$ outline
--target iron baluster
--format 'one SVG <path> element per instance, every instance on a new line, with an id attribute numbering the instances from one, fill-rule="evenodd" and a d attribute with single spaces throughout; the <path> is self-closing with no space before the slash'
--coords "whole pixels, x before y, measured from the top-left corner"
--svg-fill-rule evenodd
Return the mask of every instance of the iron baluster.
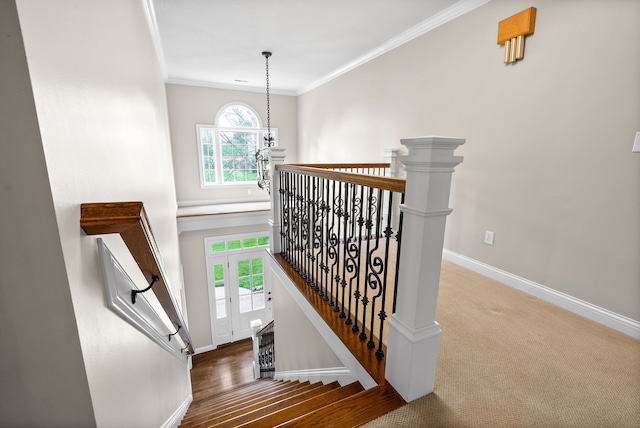
<path id="1" fill-rule="evenodd" d="M 384 283 L 380 276 L 381 273 L 384 274 L 386 265 L 383 259 L 376 254 L 379 248 L 380 238 L 380 233 L 376 233 L 375 238 L 375 247 L 369 252 L 368 260 L 371 270 L 368 276 L 368 284 L 372 291 L 377 289 L 377 293 L 370 299 L 371 303 L 370 316 L 369 340 L 367 346 L 371 349 L 376 346 L 373 340 L 374 336 L 374 324 L 375 320 L 376 304 L 381 295 L 384 291 L 383 286 Z M 378 189 L 378 193 L 376 203 L 376 213 L 378 214 L 376 217 L 376 231 L 381 230 L 381 219 L 380 214 L 383 197 L 383 193 L 382 189 Z"/>
<path id="2" fill-rule="evenodd" d="M 398 279 L 400 262 L 401 252 L 401 243 L 403 223 L 403 213 L 401 209 L 399 216 L 398 230 L 395 237 L 397 244 L 397 253 L 394 283 L 393 304 L 392 309 L 392 313 L 396 312 L 397 297 L 398 287 Z M 402 192 L 400 204 L 404 204 L 405 196 Z"/>

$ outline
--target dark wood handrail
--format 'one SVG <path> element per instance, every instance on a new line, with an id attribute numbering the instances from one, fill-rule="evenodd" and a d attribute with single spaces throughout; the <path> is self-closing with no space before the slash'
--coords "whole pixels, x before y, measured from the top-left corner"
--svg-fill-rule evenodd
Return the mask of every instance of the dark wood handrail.
<path id="1" fill-rule="evenodd" d="M 263 332 L 274 325 L 274 320 L 271 321 L 257 332 L 256 335 L 257 336 L 261 335 Z"/>
<path id="2" fill-rule="evenodd" d="M 152 289 L 162 307 L 175 327 L 181 326 L 178 333 L 182 340 L 187 346 L 187 354 L 193 354 L 194 350 L 190 336 L 185 322 L 169 287 L 166 273 L 143 206 L 143 202 L 118 202 L 114 203 L 86 203 L 81 205 L 80 227 L 89 235 L 119 233 L 148 282 L 151 282 L 154 276 L 158 278 Z"/>
<path id="3" fill-rule="evenodd" d="M 329 170 L 324 167 L 317 167 L 301 166 L 286 164 L 282 164 L 275 167 L 276 171 L 281 171 L 300 174 L 360 185 L 401 193 L 405 193 L 406 180 L 402 179 L 369 175 L 354 173 Z M 363 165 L 361 164 L 334 164 L 339 166 L 334 166 L 337 168 L 347 168 L 347 165 Z M 366 164 L 369 165 L 376 165 L 374 164 Z"/>

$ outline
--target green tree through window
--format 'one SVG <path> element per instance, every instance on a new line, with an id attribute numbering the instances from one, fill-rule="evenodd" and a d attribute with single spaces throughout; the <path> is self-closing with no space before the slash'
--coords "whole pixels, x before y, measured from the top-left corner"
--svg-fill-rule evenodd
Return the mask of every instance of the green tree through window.
<path id="1" fill-rule="evenodd" d="M 258 174 L 255 153 L 261 146 L 266 130 L 260 128 L 260 122 L 255 112 L 249 107 L 238 104 L 226 106 L 218 115 L 216 121 L 216 126 L 204 125 L 196 125 L 197 129 L 200 151 L 200 167 L 203 186 L 230 183 L 253 183 L 258 181 Z M 277 130 L 272 129 L 272 134 L 277 135 Z"/>

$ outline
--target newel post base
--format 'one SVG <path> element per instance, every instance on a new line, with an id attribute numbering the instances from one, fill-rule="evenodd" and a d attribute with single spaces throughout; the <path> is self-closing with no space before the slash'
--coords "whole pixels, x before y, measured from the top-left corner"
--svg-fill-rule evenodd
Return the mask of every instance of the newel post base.
<path id="1" fill-rule="evenodd" d="M 408 149 L 408 155 L 400 158 L 405 167 L 407 177 L 404 203 L 399 207 L 403 214 L 400 261 L 398 274 L 396 311 L 389 320 L 386 372 L 385 377 L 402 397 L 409 402 L 433 392 L 435 379 L 437 356 L 441 331 L 435 319 L 446 218 L 452 210 L 448 207 L 452 175 L 455 167 L 462 161 L 462 157 L 453 155 L 454 150 L 466 140 L 458 138 L 438 137 L 422 137 L 400 140 Z"/>
<path id="2" fill-rule="evenodd" d="M 438 323 L 434 321 L 432 325 L 418 330 L 412 329 L 397 318 L 394 314 L 389 321 L 389 335 L 387 351 L 386 377 L 392 385 L 401 395 L 405 401 L 410 402 L 433 392 L 435 380 L 435 370 L 439 347 L 439 339 L 442 332 Z"/>
<path id="3" fill-rule="evenodd" d="M 270 211 L 269 230 L 270 250 L 272 254 L 279 254 L 281 251 L 281 230 L 282 226 L 281 221 L 281 202 L 282 196 L 279 192 L 280 186 L 280 175 L 276 170 L 276 165 L 284 164 L 285 154 L 285 148 L 275 147 L 270 147 L 269 152 L 270 189 Z"/>

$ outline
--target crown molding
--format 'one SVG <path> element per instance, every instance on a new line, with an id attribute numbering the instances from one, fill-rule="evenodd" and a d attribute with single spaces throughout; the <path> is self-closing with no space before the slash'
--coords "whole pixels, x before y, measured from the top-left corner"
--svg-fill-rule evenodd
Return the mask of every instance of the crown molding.
<path id="1" fill-rule="evenodd" d="M 237 91 L 254 92 L 265 93 L 265 87 L 258 87 L 238 85 L 193 80 L 185 79 L 166 78 L 165 81 L 168 84 L 172 84 L 192 86 L 204 87 Z M 270 88 L 270 94 L 290 96 L 295 96 L 297 95 L 296 91 L 283 90 Z"/>
<path id="2" fill-rule="evenodd" d="M 164 57 L 162 44 L 157 23 L 153 1 L 154 0 L 143 0 L 143 6 L 153 44 L 164 81 L 166 82 L 168 78 L 168 73 L 166 67 L 166 62 Z"/>
<path id="3" fill-rule="evenodd" d="M 361 56 L 308 85 L 296 91 L 295 95 L 301 95 L 314 89 L 382 55 L 387 52 L 392 50 L 469 12 L 491 1 L 492 0 L 462 0 L 419 24 L 391 39 L 377 48 Z"/>

